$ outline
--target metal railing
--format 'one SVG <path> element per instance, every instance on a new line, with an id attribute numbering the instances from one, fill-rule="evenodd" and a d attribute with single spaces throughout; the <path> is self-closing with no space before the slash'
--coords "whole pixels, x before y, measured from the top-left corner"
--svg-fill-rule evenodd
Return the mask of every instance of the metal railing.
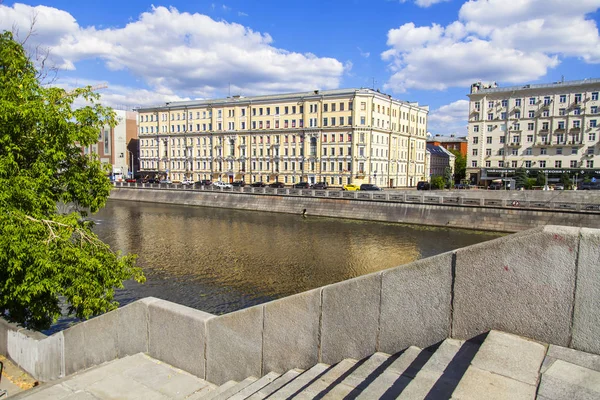
<path id="1" fill-rule="evenodd" d="M 347 200 L 418 204 L 441 206 L 477 207 L 490 208 L 551 210 L 563 212 L 573 212 L 600 213 L 600 203 L 588 203 L 584 202 L 578 203 L 559 201 L 552 199 L 547 201 L 533 200 L 467 197 L 452 195 L 436 194 L 429 192 L 422 194 L 418 194 L 408 191 L 404 193 L 399 191 L 342 191 L 338 189 L 331 190 L 259 187 L 247 186 L 243 187 L 221 188 L 210 186 L 171 184 L 158 184 L 114 182 L 114 186 L 120 188 L 129 188 L 142 190 L 153 189 L 192 192 L 224 192 L 234 194 L 244 194 L 276 196 L 311 197 Z"/>

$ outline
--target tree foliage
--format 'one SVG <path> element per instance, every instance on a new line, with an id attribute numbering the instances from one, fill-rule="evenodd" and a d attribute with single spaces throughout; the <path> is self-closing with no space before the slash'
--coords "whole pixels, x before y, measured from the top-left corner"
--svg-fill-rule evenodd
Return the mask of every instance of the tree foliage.
<path id="1" fill-rule="evenodd" d="M 431 189 L 444 189 L 445 185 L 446 185 L 446 181 L 444 177 L 439 175 L 438 175 L 431 177 L 431 183 L 430 181 Z"/>
<path id="2" fill-rule="evenodd" d="M 116 124 L 114 112 L 98 103 L 98 96 L 88 87 L 69 92 L 55 87 L 44 87 L 39 81 L 39 75 L 20 43 L 16 42 L 10 32 L 3 32 L 0 36 L 0 228 L 0 314 L 33 329 L 45 329 L 61 315 L 61 302 L 66 302 L 70 313 L 80 318 L 88 318 L 115 308 L 114 290 L 123 286 L 122 281 L 129 279 L 144 280 L 141 270 L 135 266 L 135 256 L 115 253 L 92 232 L 93 222 L 87 219 L 87 211 L 94 213 L 105 205 L 111 188 L 106 170 L 95 155 L 83 155 L 81 147 L 98 142 L 98 133 L 103 126 Z M 85 99 L 87 106 L 75 109 L 72 104 L 78 99 Z"/>
<path id="3" fill-rule="evenodd" d="M 455 156 L 454 175 L 454 179 L 455 183 L 460 183 L 466 176 L 466 167 L 467 161 L 466 156 L 461 155 L 460 151 L 451 149 L 450 152 Z"/>

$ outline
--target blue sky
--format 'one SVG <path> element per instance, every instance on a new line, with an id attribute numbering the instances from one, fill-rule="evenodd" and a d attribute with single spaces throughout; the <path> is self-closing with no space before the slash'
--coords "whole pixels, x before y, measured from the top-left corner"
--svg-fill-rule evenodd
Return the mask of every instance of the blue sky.
<path id="1" fill-rule="evenodd" d="M 34 17 L 36 30 L 26 43 L 31 50 L 39 46 L 50 49 L 50 62 L 59 68 L 56 84 L 67 88 L 104 82 L 109 86 L 101 91 L 105 103 L 120 108 L 154 105 L 173 100 L 218 97 L 234 94 L 249 95 L 348 87 L 375 87 L 397 98 L 431 106 L 429 130 L 433 133 L 466 135 L 467 97 L 470 83 L 477 81 L 494 81 L 503 86 L 519 84 L 600 77 L 600 38 L 598 32 L 600 0 L 469 0 L 429 0 L 271 1 L 171 1 L 167 3 L 151 3 L 137 0 L 121 1 L 48 1 L 5 1 L 0 4 L 0 29 L 18 29 L 20 37 L 25 37 Z"/>

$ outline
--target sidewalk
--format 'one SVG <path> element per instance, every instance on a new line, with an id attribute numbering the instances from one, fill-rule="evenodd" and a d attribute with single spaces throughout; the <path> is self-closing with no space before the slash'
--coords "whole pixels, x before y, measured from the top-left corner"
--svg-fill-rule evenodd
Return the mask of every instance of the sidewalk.
<path id="1" fill-rule="evenodd" d="M 5 357 L 0 354 L 0 362 L 2 362 L 4 367 L 0 381 L 0 389 L 8 390 L 8 396 L 11 397 L 18 393 L 31 388 L 36 384 L 35 380 Z M 1 399 L 4 400 L 5 396 Z"/>

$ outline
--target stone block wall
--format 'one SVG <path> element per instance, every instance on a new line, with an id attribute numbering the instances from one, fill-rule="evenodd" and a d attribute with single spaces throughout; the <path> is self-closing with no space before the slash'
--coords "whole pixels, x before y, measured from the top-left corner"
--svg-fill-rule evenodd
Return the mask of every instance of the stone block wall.
<path id="1" fill-rule="evenodd" d="M 413 345 L 426 347 L 450 337 L 467 339 L 492 329 L 498 329 L 544 342 L 600 354 L 600 285 L 597 278 L 600 271 L 600 230 L 554 226 L 546 226 L 508 236 L 364 276 L 323 287 L 221 316 L 216 316 L 162 300 L 151 298 L 141 300 L 48 337 L 27 331 L 0 319 L 0 351 L 40 380 L 52 380 L 104 362 L 138 352 L 143 352 L 216 384 L 298 368 L 306 369 L 318 362 L 333 364 L 345 358 L 361 358 L 378 351 L 394 353 Z"/>
<path id="2" fill-rule="evenodd" d="M 516 232 L 550 224 L 600 229 L 600 212 L 582 212 L 574 210 L 527 208 L 507 208 L 507 204 L 519 198 L 521 202 L 530 204 L 540 198 L 546 198 L 542 202 L 574 201 L 573 192 L 580 196 L 579 200 L 571 205 L 581 208 L 585 201 L 592 201 L 600 205 L 600 196 L 575 192 L 555 191 L 559 194 L 539 191 L 496 193 L 501 191 L 490 191 L 416 192 L 412 195 L 408 192 L 388 193 L 389 198 L 401 197 L 404 201 L 370 199 L 371 195 L 379 195 L 365 192 L 332 192 L 326 197 L 291 195 L 295 190 L 287 189 L 290 195 L 269 195 L 265 188 L 243 188 L 261 191 L 261 194 L 233 192 L 160 189 L 122 188 L 118 187 L 111 192 L 111 199 L 133 201 L 213 207 L 296 214 L 301 215 L 305 209 L 308 216 L 317 216 L 447 227 L 451 227 L 506 232 Z M 455 196 L 456 202 L 451 204 L 444 201 L 449 196 Z M 497 201 L 499 206 L 483 206 L 488 201 Z M 343 198 L 332 198 L 332 193 L 343 194 Z M 479 206 L 467 204 L 466 200 L 478 202 Z M 359 194 L 368 198 L 358 199 Z M 411 196 L 415 198 L 415 202 L 410 202 Z M 349 194 L 353 198 L 345 198 Z"/>

